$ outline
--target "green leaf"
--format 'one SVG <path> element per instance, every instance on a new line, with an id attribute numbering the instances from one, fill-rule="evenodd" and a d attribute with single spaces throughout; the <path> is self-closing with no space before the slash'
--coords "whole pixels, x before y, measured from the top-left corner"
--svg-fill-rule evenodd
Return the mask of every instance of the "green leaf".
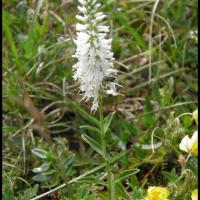
<path id="1" fill-rule="evenodd" d="M 76 191 L 76 198 L 74 199 L 79 200 L 95 200 L 97 199 L 97 195 L 95 191 L 91 192 L 93 193 L 91 195 L 90 192 L 89 185 L 83 184 L 79 186 Z M 62 199 L 64 200 L 64 198 Z"/>
<path id="2" fill-rule="evenodd" d="M 103 154 L 100 144 L 95 141 L 95 140 L 88 136 L 84 134 L 80 136 L 82 137 L 82 139 L 86 142 L 97 152 L 103 156 Z"/>
<path id="3" fill-rule="evenodd" d="M 90 135 L 94 138 L 95 138 L 96 141 L 100 143 L 101 143 L 101 138 L 100 129 L 97 128 L 93 126 L 87 125 L 83 125 L 79 127 L 82 129 L 85 129 L 89 131 L 90 134 L 88 135 Z"/>
<path id="4" fill-rule="evenodd" d="M 65 176 L 67 177 L 71 175 L 72 173 L 72 168 L 73 170 L 72 166 L 70 166 L 66 169 L 65 170 Z"/>
<path id="5" fill-rule="evenodd" d="M 67 160 L 64 160 L 63 164 L 62 164 L 64 169 L 63 169 L 66 176 L 69 176 L 72 170 L 72 166 L 74 165 L 72 165 L 75 159 L 75 156 L 76 155 L 72 154 L 70 155 L 65 159 Z"/>
<path id="6" fill-rule="evenodd" d="M 50 170 L 46 172 L 42 173 L 42 175 L 46 176 L 50 176 L 56 173 L 57 173 L 57 171 L 53 169 Z"/>
<path id="7" fill-rule="evenodd" d="M 37 148 L 35 148 L 30 151 L 35 155 L 40 158 L 45 159 L 47 158 L 48 152 L 44 150 Z"/>
<path id="8" fill-rule="evenodd" d="M 47 171 L 49 169 L 50 163 L 44 162 L 46 163 L 44 163 L 39 167 L 33 169 L 32 171 L 35 173 L 39 173 Z"/>
<path id="9" fill-rule="evenodd" d="M 198 165 L 194 165 L 193 163 L 189 162 L 186 163 L 186 168 L 190 169 L 194 174 L 197 178 L 198 176 Z M 196 162 L 199 160 L 194 161 Z M 197 159 L 198 159 L 198 158 L 197 157 Z"/>
<path id="10" fill-rule="evenodd" d="M 48 176 L 42 174 L 38 174 L 38 175 L 32 177 L 33 180 L 37 182 L 45 182 L 50 180 L 51 178 L 52 177 Z"/>
<path id="11" fill-rule="evenodd" d="M 170 172 L 166 171 L 162 171 L 161 173 L 164 177 L 166 180 L 170 182 L 171 181 L 176 181 L 178 178 L 178 176 L 177 176 L 175 168 L 173 168 Z"/>
<path id="12" fill-rule="evenodd" d="M 100 165 L 99 165 L 96 167 L 84 173 L 77 177 L 72 179 L 72 180 L 69 181 L 69 183 L 74 183 L 81 179 L 82 178 L 87 176 L 105 167 L 106 165 L 105 161 L 104 163 L 103 163 Z M 128 153 L 125 151 L 121 153 L 112 158 L 111 157 L 110 164 L 112 164 L 119 160 Z"/>
<path id="13" fill-rule="evenodd" d="M 77 103 L 68 99 L 66 100 L 68 101 L 66 101 L 69 106 L 70 106 L 80 113 L 81 113 L 84 118 L 90 122 L 91 122 L 99 127 L 100 127 L 100 122 L 94 117 L 81 108 Z"/>
<path id="14" fill-rule="evenodd" d="M 84 185 L 80 185 L 80 187 L 78 187 L 77 193 L 77 197 L 75 197 L 79 200 L 84 199 L 82 198 L 89 195 L 89 190 L 87 185 L 83 184 Z"/>
<path id="15" fill-rule="evenodd" d="M 35 184 L 33 188 L 29 188 L 24 191 L 24 195 L 20 198 L 23 200 L 29 200 L 35 196 L 36 196 L 38 190 L 38 186 L 39 186 L 37 183 L 36 186 Z"/>
<path id="16" fill-rule="evenodd" d="M 93 132 L 100 133 L 100 130 L 97 128 L 93 126 L 87 125 L 83 125 L 79 127 L 82 129 L 85 129 Z"/>
<path id="17" fill-rule="evenodd" d="M 141 170 L 137 169 L 131 169 L 127 170 L 123 172 L 114 179 L 113 183 L 116 183 L 126 178 L 139 172 Z"/>
<path id="18" fill-rule="evenodd" d="M 116 191 L 116 196 L 122 197 L 124 198 L 120 198 L 123 200 L 128 199 L 130 199 L 130 195 L 126 190 L 124 186 L 119 182 L 115 184 L 116 189 L 117 193 Z"/>
<path id="19" fill-rule="evenodd" d="M 63 164 L 65 168 L 72 165 L 73 161 L 74 163 L 75 156 L 76 155 L 73 154 L 69 155 L 66 159 Z"/>
<path id="20" fill-rule="evenodd" d="M 53 170 L 50 170 L 46 172 L 44 172 L 35 176 L 32 177 L 33 180 L 39 182 L 44 182 L 49 181 L 52 177 L 52 175 L 56 173 L 56 170 L 52 169 Z"/>
<path id="21" fill-rule="evenodd" d="M 113 112 L 109 114 L 104 120 L 104 133 L 106 133 L 110 125 L 112 120 L 115 113 L 116 112 Z"/>
<path id="22" fill-rule="evenodd" d="M 132 190 L 131 196 L 134 198 L 132 199 L 143 200 L 144 199 L 143 190 L 141 187 L 134 187 L 133 192 Z"/>
<path id="23" fill-rule="evenodd" d="M 132 188 L 140 187 L 140 184 L 136 175 L 132 176 L 130 180 L 130 184 Z"/>
<path id="24" fill-rule="evenodd" d="M 14 199 L 14 192 L 12 187 L 10 186 L 6 186 L 5 190 L 4 188 L 3 190 L 3 194 L 2 192 L 3 196 L 3 199 L 5 200 L 9 200 Z"/>

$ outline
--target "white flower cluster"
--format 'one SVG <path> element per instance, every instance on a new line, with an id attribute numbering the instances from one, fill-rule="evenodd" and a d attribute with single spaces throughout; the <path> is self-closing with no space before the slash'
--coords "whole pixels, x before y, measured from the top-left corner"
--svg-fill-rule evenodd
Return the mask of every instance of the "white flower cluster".
<path id="1" fill-rule="evenodd" d="M 109 31 L 109 27 L 104 25 L 102 21 L 106 17 L 103 13 L 98 11 L 101 5 L 100 3 L 97 3 L 97 0 L 79 0 L 81 5 L 77 7 L 81 14 L 75 17 L 81 22 L 76 25 L 77 37 L 75 41 L 77 48 L 74 57 L 78 59 L 78 62 L 73 66 L 74 74 L 73 78 L 80 83 L 80 90 L 83 96 L 82 100 L 86 100 L 93 99 L 93 103 L 91 111 L 96 111 L 98 107 L 98 97 L 101 89 L 106 89 L 108 94 L 114 95 L 114 96 L 118 94 L 115 89 L 116 84 L 107 80 L 111 77 L 115 77 L 117 72 L 114 68 L 112 60 L 114 60 L 112 51 L 111 46 L 112 39 L 106 39 L 107 34 Z"/>

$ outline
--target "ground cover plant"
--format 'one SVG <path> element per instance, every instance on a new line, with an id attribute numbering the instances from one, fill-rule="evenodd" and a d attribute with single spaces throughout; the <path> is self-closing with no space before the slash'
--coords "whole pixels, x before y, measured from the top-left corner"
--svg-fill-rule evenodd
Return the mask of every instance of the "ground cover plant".
<path id="1" fill-rule="evenodd" d="M 2 174 L 3 180 L 3 200 L 35 200 L 39 199 L 88 200 L 196 200 L 198 196 L 198 113 L 197 96 L 198 92 L 197 79 L 197 47 L 198 43 L 197 20 L 197 0 L 190 1 L 158 0 L 58 0 L 51 1 L 45 0 L 6 1 L 2 3 L 3 45 L 3 72 L 2 76 L 3 92 L 3 132 L 2 136 L 3 168 Z"/>

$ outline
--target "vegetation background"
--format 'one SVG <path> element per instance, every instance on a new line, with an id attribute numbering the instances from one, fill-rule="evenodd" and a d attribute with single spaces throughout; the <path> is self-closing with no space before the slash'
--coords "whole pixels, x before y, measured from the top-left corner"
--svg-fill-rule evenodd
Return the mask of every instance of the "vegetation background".
<path id="1" fill-rule="evenodd" d="M 72 78 L 72 67 L 76 61 L 72 56 L 75 50 L 73 40 L 76 34 L 75 29 L 78 0 L 3 0 L 3 38 L 2 42 L 3 48 L 3 137 L 3 199 L 8 200 L 18 199 L 28 200 L 64 184 L 60 189 L 46 195 L 43 199 L 73 199 L 79 200 L 86 199 L 106 199 L 105 188 L 100 181 L 104 179 L 103 161 L 100 156 L 88 145 L 82 140 L 81 135 L 86 134 L 96 139 L 98 137 L 89 125 L 95 124 L 95 116 L 89 114 L 91 102 L 79 102 L 78 86 Z M 107 23 L 111 28 L 110 35 L 113 39 L 113 50 L 115 59 L 115 67 L 119 70 L 118 81 L 123 87 L 119 89 L 122 96 L 114 97 L 104 97 L 104 116 L 115 110 L 116 112 L 107 135 L 108 147 L 110 153 L 113 157 L 112 171 L 116 177 L 135 167 L 141 170 L 137 174 L 119 179 L 116 185 L 116 199 L 141 199 L 145 197 L 147 187 L 154 185 L 171 187 L 172 195 L 170 199 L 190 199 L 191 192 L 197 185 L 196 177 L 197 173 L 197 160 L 192 158 L 187 167 L 192 170 L 193 174 L 189 173 L 179 179 L 181 171 L 180 151 L 178 146 L 183 136 L 187 134 L 191 135 L 196 127 L 190 116 L 182 116 L 180 124 L 174 124 L 173 118 L 183 113 L 193 112 L 197 107 L 197 95 L 198 91 L 197 82 L 197 46 L 198 42 L 197 29 L 197 0 L 100 0 L 103 10 L 107 16 Z M 151 149 L 151 136 L 156 127 L 160 127 L 154 133 L 155 153 Z M 149 72 L 150 62 L 152 70 L 152 79 L 149 85 Z M 80 175 L 84 175 L 80 180 L 74 179 Z"/>

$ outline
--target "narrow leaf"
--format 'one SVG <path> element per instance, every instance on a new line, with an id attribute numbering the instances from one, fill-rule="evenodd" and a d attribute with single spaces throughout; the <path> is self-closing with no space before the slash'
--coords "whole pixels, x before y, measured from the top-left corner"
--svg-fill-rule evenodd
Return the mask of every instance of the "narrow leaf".
<path id="1" fill-rule="evenodd" d="M 87 125 L 83 125 L 79 127 L 82 129 L 85 129 L 93 132 L 100 133 L 100 130 L 97 128 L 93 126 Z"/>
<path id="2" fill-rule="evenodd" d="M 82 137 L 82 139 L 86 142 L 97 152 L 103 156 L 103 154 L 100 144 L 95 141 L 95 140 L 88 136 L 84 134 L 80 136 Z"/>
<path id="3" fill-rule="evenodd" d="M 71 155 L 70 154 L 64 162 L 64 166 L 65 168 L 71 165 L 72 165 L 73 162 L 75 158 L 75 156 L 76 155 L 72 154 Z"/>
<path id="4" fill-rule="evenodd" d="M 118 175 L 114 180 L 113 183 L 116 183 L 126 178 L 139 172 L 141 170 L 137 169 L 131 169 L 127 170 Z"/>
<path id="5" fill-rule="evenodd" d="M 104 133 L 106 133 L 110 125 L 112 120 L 115 113 L 116 112 L 113 112 L 109 114 L 104 120 Z"/>
<path id="6" fill-rule="evenodd" d="M 44 163 L 39 167 L 33 169 L 32 171 L 35 173 L 39 173 L 47 171 L 49 169 L 50 163 L 44 162 L 46 163 Z"/>
<path id="7" fill-rule="evenodd" d="M 33 180 L 37 182 L 45 182 L 51 179 L 51 177 L 49 176 L 47 176 L 40 174 L 37 175 L 32 177 Z"/>
<path id="8" fill-rule="evenodd" d="M 68 100 L 70 99 L 65 98 L 66 100 L 66 104 L 67 102 L 68 106 L 70 106 L 81 114 L 82 114 L 83 117 L 90 122 L 91 122 L 99 127 L 100 127 L 100 122 L 94 117 L 87 112 L 83 109 L 74 101 Z"/>
<path id="9" fill-rule="evenodd" d="M 95 138 L 96 141 L 100 143 L 101 143 L 101 138 L 100 129 L 97 128 L 93 126 L 88 125 L 84 125 L 79 127 L 82 129 L 84 129 L 89 131 L 90 132 L 91 132 L 92 137 Z"/>
<path id="10" fill-rule="evenodd" d="M 34 14 L 33 25 L 33 27 L 35 23 L 39 14 L 39 12 L 42 6 L 43 0 L 38 0 L 36 9 Z"/>
<path id="11" fill-rule="evenodd" d="M 39 186 L 37 183 L 35 186 L 34 184 L 34 187 L 26 189 L 24 192 L 23 196 L 20 198 L 23 200 L 29 200 L 35 196 L 36 196 Z"/>
<path id="12" fill-rule="evenodd" d="M 3 30 L 5 34 L 5 36 L 10 46 L 11 51 L 15 59 L 16 64 L 18 68 L 21 67 L 19 60 L 17 49 L 15 44 L 12 32 L 10 28 L 9 19 L 8 21 L 9 17 L 8 11 L 7 13 L 4 9 L 2 14 L 3 20 L 2 19 L 3 26 Z"/>
<path id="13" fill-rule="evenodd" d="M 57 173 L 57 171 L 53 169 L 50 170 L 46 172 L 42 173 L 42 175 L 49 176 L 53 175 L 53 174 Z"/>
<path id="14" fill-rule="evenodd" d="M 48 152 L 44 150 L 37 148 L 35 148 L 31 150 L 33 154 L 40 158 L 45 159 L 47 158 Z"/>

